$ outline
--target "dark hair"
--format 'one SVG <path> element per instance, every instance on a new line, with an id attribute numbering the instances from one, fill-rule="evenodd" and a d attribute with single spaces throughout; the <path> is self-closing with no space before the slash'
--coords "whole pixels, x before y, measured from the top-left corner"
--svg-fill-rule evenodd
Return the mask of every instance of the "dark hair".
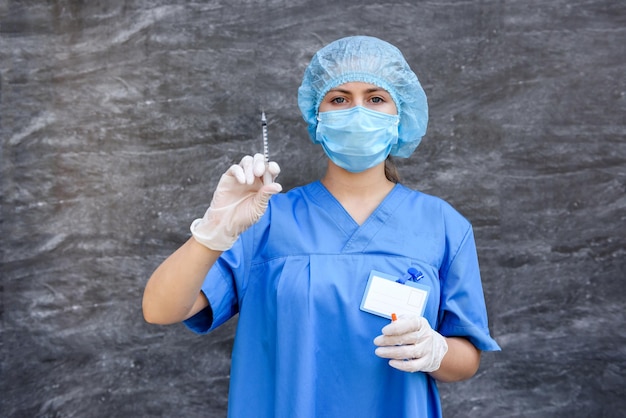
<path id="1" fill-rule="evenodd" d="M 385 161 L 385 175 L 388 180 L 394 183 L 399 183 L 400 181 L 400 176 L 397 168 L 390 154 Z"/>

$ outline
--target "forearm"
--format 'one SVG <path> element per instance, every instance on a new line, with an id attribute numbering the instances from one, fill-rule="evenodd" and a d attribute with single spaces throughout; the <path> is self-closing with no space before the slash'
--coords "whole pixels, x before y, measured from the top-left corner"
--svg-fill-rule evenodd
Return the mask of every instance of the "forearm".
<path id="1" fill-rule="evenodd" d="M 471 343 L 465 338 L 452 337 L 446 339 L 448 346 L 448 350 L 442 361 L 439 369 L 430 373 L 435 379 L 444 382 L 452 382 L 464 380 L 471 378 L 477 371 L 480 364 L 480 351 Z"/>
<path id="2" fill-rule="evenodd" d="M 191 238 L 164 261 L 155 271 L 150 278 L 145 288 L 142 305 L 144 318 L 148 322 L 158 324 L 170 324 L 179 322 L 187 318 L 199 308 L 197 302 L 204 279 L 210 268 L 220 256 L 222 252 L 211 250 L 196 242 L 194 238 Z"/>

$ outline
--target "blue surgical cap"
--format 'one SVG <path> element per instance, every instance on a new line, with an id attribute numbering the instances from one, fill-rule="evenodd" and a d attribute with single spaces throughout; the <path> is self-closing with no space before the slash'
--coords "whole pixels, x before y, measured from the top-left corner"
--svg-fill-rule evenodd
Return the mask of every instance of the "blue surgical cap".
<path id="1" fill-rule="evenodd" d="M 298 105 L 306 122 L 311 140 L 316 143 L 317 114 L 321 102 L 329 90 L 349 82 L 363 82 L 375 85 L 389 92 L 396 105 L 400 119 L 399 126 L 399 138 L 397 144 L 391 149 L 391 156 L 409 157 L 419 144 L 426 131 L 428 119 L 428 107 L 426 95 L 416 75 L 411 69 L 398 48 L 377 38 L 366 36 L 353 36 L 337 40 L 327 45 L 315 54 L 305 72 L 302 83 L 298 90 Z"/>

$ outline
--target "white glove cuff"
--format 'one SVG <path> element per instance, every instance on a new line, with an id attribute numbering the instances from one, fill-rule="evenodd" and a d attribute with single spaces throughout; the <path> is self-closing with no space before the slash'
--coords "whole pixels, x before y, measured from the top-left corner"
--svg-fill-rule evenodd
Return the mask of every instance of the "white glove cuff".
<path id="1" fill-rule="evenodd" d="M 228 236 L 224 231 L 219 228 L 210 228 L 202 218 L 198 218 L 193 221 L 190 227 L 191 232 L 195 240 L 199 243 L 212 250 L 219 251 L 225 251 L 231 248 L 237 239 L 238 235 L 232 236 Z"/>
<path id="2" fill-rule="evenodd" d="M 444 337 L 436 331 L 432 331 L 433 337 L 432 358 L 432 362 L 421 371 L 428 372 L 432 372 L 438 370 L 444 357 L 448 350 L 448 345 L 445 337 Z"/>

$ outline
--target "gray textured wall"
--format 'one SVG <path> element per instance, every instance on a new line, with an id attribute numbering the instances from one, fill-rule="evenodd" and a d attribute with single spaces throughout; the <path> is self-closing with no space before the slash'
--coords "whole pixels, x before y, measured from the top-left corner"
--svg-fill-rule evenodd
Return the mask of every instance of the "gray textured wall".
<path id="1" fill-rule="evenodd" d="M 235 321 L 207 337 L 191 335 L 183 326 L 160 327 L 144 324 L 140 308 L 143 287 L 153 269 L 188 237 L 189 221 L 203 213 L 220 174 L 244 154 L 260 150 L 259 109 L 268 113 L 272 155 L 282 166 L 281 182 L 287 189 L 316 179 L 325 167 L 322 152 L 309 144 L 296 104 L 296 88 L 313 51 L 341 36 L 359 34 L 376 35 L 399 46 L 419 76 L 429 97 L 431 118 L 427 135 L 415 155 L 399 165 L 408 186 L 446 198 L 474 223 L 492 331 L 504 351 L 485 355 L 479 374 L 471 381 L 440 386 L 447 417 L 613 417 L 626 408 L 626 317 L 626 122 L 626 4 L 619 0 L 518 0 L 381 2 L 269 0 L 199 1 L 0 1 L 1 263 L 1 342 L 0 415 L 12 417 L 119 417 L 158 416 L 219 417 L 225 414 L 230 350 Z"/>

